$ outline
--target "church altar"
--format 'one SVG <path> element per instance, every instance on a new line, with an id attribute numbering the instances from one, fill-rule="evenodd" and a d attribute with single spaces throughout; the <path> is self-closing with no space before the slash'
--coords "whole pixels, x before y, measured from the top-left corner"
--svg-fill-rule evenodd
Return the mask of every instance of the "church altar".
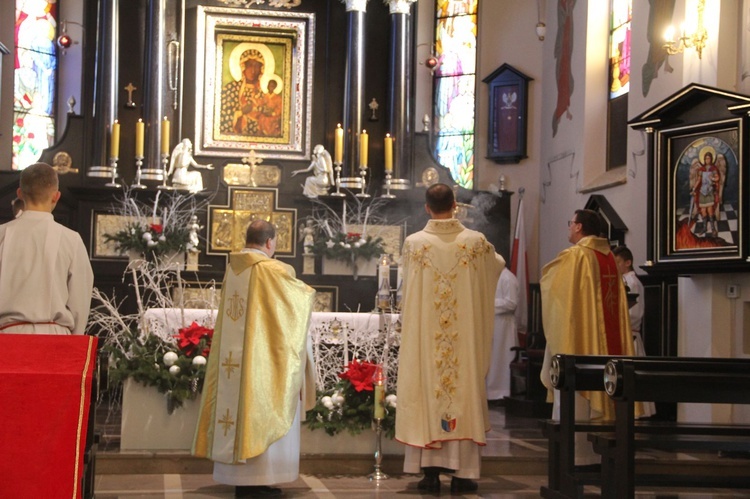
<path id="1" fill-rule="evenodd" d="M 395 387 L 398 347 L 400 343 L 400 322 L 398 314 L 376 313 L 346 313 L 314 312 L 311 317 L 308 338 L 315 362 L 316 387 L 319 391 L 331 389 L 339 379 L 338 374 L 350 360 L 355 358 L 381 363 L 389 376 L 388 383 Z M 123 412 L 120 451 L 164 450 L 185 451 L 191 449 L 194 430 L 197 420 L 199 400 L 188 401 L 171 414 L 167 414 L 166 398 L 156 390 L 128 380 L 123 387 Z M 312 431 L 303 425 L 301 437 L 301 454 L 368 454 L 374 452 L 374 431 L 353 436 L 345 432 L 331 437 L 322 430 Z M 194 322 L 207 327 L 213 327 L 217 311 L 210 309 L 150 308 L 142 315 L 142 328 L 153 334 L 168 335 Z M 384 438 L 381 451 L 386 454 L 403 454 L 403 445 Z"/>

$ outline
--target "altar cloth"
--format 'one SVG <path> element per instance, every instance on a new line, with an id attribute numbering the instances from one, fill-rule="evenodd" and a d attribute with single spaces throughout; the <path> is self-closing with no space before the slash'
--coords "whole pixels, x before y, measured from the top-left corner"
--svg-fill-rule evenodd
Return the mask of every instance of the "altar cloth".
<path id="1" fill-rule="evenodd" d="M 0 455 L 0 498 L 80 498 L 82 494 L 83 461 L 88 424 L 92 375 L 95 368 L 97 337 L 76 335 L 1 334 L 4 360 L 0 366 L 0 440 L 3 444 L 3 451 Z"/>

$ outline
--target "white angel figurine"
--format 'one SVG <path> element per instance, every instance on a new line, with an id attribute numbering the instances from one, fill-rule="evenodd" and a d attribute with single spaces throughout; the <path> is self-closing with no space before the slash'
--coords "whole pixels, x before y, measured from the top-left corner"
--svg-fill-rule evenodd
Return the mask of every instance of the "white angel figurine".
<path id="1" fill-rule="evenodd" d="M 306 178 L 303 188 L 303 194 L 311 199 L 323 195 L 327 195 L 329 187 L 334 184 L 333 167 L 332 160 L 330 154 L 325 150 L 324 146 L 319 144 L 314 147 L 312 156 L 312 160 L 308 168 L 292 171 L 292 177 L 300 173 L 313 172 L 313 176 Z"/>
<path id="2" fill-rule="evenodd" d="M 202 173 L 197 171 L 189 171 L 190 166 L 197 168 L 211 170 L 215 169 L 211 164 L 203 165 L 197 163 L 192 156 L 192 144 L 190 139 L 185 138 L 173 149 L 171 157 L 170 165 L 167 176 L 172 176 L 172 185 L 177 188 L 187 189 L 190 193 L 196 193 L 203 190 Z"/>

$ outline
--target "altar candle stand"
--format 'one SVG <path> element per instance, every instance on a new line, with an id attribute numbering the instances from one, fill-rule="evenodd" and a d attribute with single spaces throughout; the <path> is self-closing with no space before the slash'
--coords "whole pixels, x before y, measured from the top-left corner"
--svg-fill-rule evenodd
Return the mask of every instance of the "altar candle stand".
<path id="1" fill-rule="evenodd" d="M 390 192 L 392 180 L 393 166 L 393 138 L 387 133 L 384 142 L 384 155 L 385 177 L 384 185 L 386 192 L 380 196 L 383 198 L 393 198 L 397 197 Z"/>
<path id="2" fill-rule="evenodd" d="M 365 192 L 366 188 L 366 176 L 368 164 L 368 135 L 365 129 L 361 131 L 360 138 L 360 169 L 359 169 L 361 180 L 361 192 L 354 195 L 359 198 L 369 198 L 371 196 Z"/>
<path id="3" fill-rule="evenodd" d="M 120 188 L 122 186 L 117 181 L 118 174 L 117 169 L 117 165 L 119 157 L 120 127 L 119 121 L 115 120 L 112 125 L 111 129 L 110 144 L 110 157 L 111 181 L 105 184 L 106 187 Z"/>
<path id="4" fill-rule="evenodd" d="M 136 189 L 145 189 L 147 186 L 141 183 L 142 177 L 142 167 L 144 156 L 145 123 L 140 118 L 136 124 L 135 135 L 135 150 L 136 172 L 135 182 L 130 186 Z"/>
<path id="5" fill-rule="evenodd" d="M 384 399 L 385 395 L 385 377 L 382 366 L 378 365 L 373 376 L 374 394 L 374 416 L 376 439 L 376 446 L 374 455 L 375 461 L 374 470 L 372 474 L 367 476 L 370 481 L 378 481 L 388 479 L 388 475 L 381 471 L 382 457 L 381 445 L 382 433 L 382 421 L 385 417 Z"/>

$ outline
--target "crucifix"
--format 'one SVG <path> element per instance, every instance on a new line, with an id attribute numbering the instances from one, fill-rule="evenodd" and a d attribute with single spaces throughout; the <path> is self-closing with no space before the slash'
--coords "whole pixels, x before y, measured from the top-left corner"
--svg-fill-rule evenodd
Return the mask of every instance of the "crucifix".
<path id="1" fill-rule="evenodd" d="M 125 107 L 130 108 L 135 108 L 136 106 L 132 99 L 133 93 L 133 92 L 138 89 L 131 83 L 133 82 L 129 82 L 127 86 L 124 87 L 128 94 L 128 100 L 126 104 L 125 103 Z"/>

